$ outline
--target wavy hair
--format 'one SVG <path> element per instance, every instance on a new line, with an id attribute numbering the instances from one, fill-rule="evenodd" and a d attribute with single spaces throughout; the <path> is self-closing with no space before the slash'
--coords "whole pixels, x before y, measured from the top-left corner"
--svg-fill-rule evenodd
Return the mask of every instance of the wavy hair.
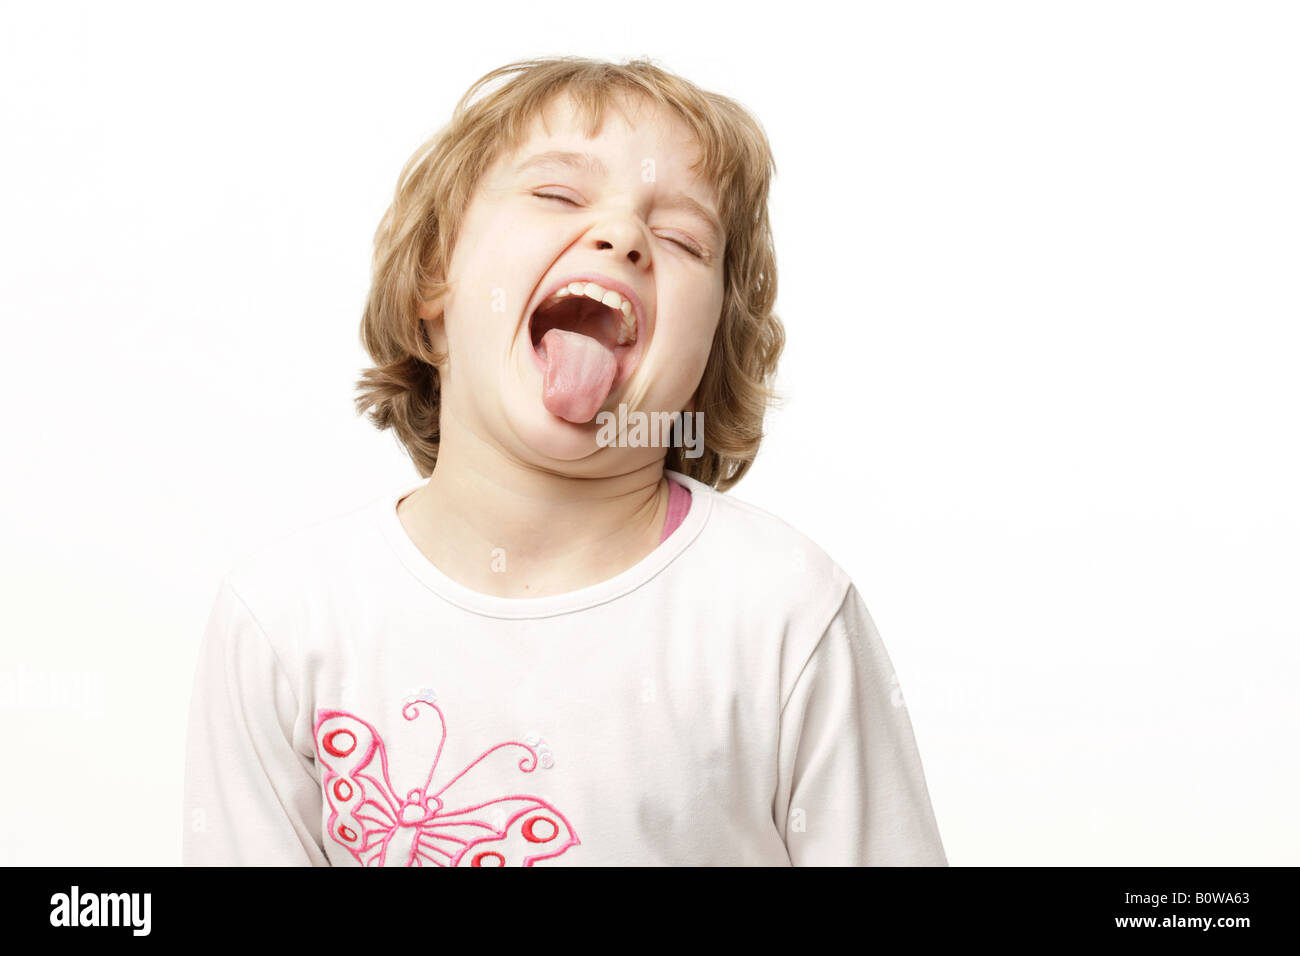
<path id="1" fill-rule="evenodd" d="M 403 168 L 394 197 L 375 234 L 372 279 L 360 327 L 361 341 L 374 364 L 357 381 L 356 409 L 380 429 L 391 428 L 423 477 L 433 473 L 439 449 L 440 380 L 437 366 L 446 359 L 433 349 L 418 313 L 421 303 L 437 299 L 447 290 L 446 269 L 460 225 L 481 176 L 497 158 L 522 146 L 534 120 L 559 94 L 569 94 L 592 137 L 600 130 L 605 109 L 622 97 L 638 95 L 676 114 L 692 133 L 702 155 L 691 169 L 713 188 L 726 235 L 722 313 L 695 398 L 695 409 L 704 413 L 703 455 L 687 459 L 681 447 L 669 447 L 664 465 L 725 492 L 742 478 L 757 455 L 766 409 L 779 399 L 772 386 L 786 334 L 773 308 L 778 286 L 767 202 L 775 164 L 761 125 L 737 101 L 702 89 L 643 58 L 621 64 L 578 57 L 557 57 L 516 62 L 490 71 L 473 84 L 455 107 L 451 120 L 415 152 Z"/>

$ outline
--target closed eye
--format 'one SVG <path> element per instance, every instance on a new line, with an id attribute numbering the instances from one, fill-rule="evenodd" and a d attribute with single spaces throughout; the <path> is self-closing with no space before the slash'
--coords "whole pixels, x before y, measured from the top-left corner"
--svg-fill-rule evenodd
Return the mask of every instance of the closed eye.
<path id="1" fill-rule="evenodd" d="M 566 196 L 551 193 L 533 192 L 532 195 L 538 198 L 557 200 L 575 207 L 580 205 L 580 204 Z M 698 259 L 703 259 L 704 255 L 695 247 L 687 243 L 678 240 L 665 237 L 661 237 L 672 243 L 677 245 L 689 254 Z"/>
<path id="2" fill-rule="evenodd" d="M 550 199 L 554 199 L 576 206 L 579 204 L 563 195 L 535 192 L 531 195 L 533 195 L 539 198 Z"/>
<path id="3" fill-rule="evenodd" d="M 692 246 L 688 244 L 675 239 L 668 239 L 668 241 L 677 245 L 696 258 L 703 258 L 702 253 Z"/>

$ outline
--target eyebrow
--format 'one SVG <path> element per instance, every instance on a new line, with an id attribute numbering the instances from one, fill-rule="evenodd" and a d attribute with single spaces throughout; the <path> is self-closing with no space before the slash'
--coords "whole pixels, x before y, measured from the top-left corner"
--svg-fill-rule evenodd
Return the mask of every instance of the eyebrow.
<path id="1" fill-rule="evenodd" d="M 520 174 L 532 168 L 542 166 L 559 166 L 609 178 L 609 169 L 600 158 L 588 153 L 557 150 L 533 155 L 514 168 L 514 174 Z M 656 201 L 658 206 L 668 209 L 682 209 L 701 217 L 714 233 L 715 238 L 720 242 L 725 232 L 716 214 L 706 206 L 684 193 L 677 193 Z"/>
<path id="2" fill-rule="evenodd" d="M 608 177 L 608 169 L 601 159 L 591 154 L 556 150 L 533 155 L 515 168 L 514 173 L 520 173 L 534 166 L 555 165 L 564 166 L 582 171 L 590 172 Z"/>

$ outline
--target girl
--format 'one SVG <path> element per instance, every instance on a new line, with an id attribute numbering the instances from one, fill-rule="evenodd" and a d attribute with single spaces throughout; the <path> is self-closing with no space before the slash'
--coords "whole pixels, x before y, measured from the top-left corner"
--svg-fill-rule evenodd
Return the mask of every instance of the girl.
<path id="1" fill-rule="evenodd" d="M 184 856 L 186 864 L 421 865 L 947 865 L 912 731 L 884 646 L 847 574 L 798 530 L 726 494 L 754 460 L 784 332 L 772 310 L 777 288 L 766 201 L 773 162 L 761 127 L 737 104 L 649 64 L 561 58 L 510 64 L 475 82 L 446 126 L 409 161 L 379 230 L 362 338 L 375 364 L 360 381 L 359 409 L 396 435 L 422 475 L 359 509 L 263 547 L 223 579 L 204 639 L 190 714 Z M 676 444 L 649 441 L 644 423 L 677 415 Z M 698 425 L 698 442 L 683 444 L 682 412 Z"/>

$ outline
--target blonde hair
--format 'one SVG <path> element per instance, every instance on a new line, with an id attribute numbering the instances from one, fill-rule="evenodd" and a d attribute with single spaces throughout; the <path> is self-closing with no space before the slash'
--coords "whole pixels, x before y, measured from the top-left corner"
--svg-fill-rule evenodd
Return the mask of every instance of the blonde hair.
<path id="1" fill-rule="evenodd" d="M 739 481 L 757 455 L 766 408 L 778 399 L 771 386 L 786 334 L 773 309 L 777 287 L 775 256 L 767 209 L 768 190 L 775 166 L 765 132 L 737 101 L 701 89 L 641 58 L 618 64 L 573 56 L 519 61 L 489 72 L 473 84 L 455 107 L 451 121 L 416 151 L 403 168 L 393 201 L 376 231 L 371 286 L 361 322 L 361 341 L 374 363 L 357 382 L 356 406 L 379 429 L 391 428 L 423 477 L 432 474 L 439 449 L 440 380 L 437 367 L 445 358 L 431 348 L 418 308 L 448 291 L 445 272 L 460 225 L 483 172 L 501 155 L 522 147 L 533 120 L 562 92 L 570 95 L 591 137 L 600 130 L 604 110 L 619 96 L 639 95 L 679 116 L 693 134 L 702 155 L 692 169 L 713 188 L 726 235 L 722 313 L 695 398 L 695 410 L 704 413 L 703 455 L 688 459 L 680 447 L 669 447 L 665 466 L 724 491 Z"/>

